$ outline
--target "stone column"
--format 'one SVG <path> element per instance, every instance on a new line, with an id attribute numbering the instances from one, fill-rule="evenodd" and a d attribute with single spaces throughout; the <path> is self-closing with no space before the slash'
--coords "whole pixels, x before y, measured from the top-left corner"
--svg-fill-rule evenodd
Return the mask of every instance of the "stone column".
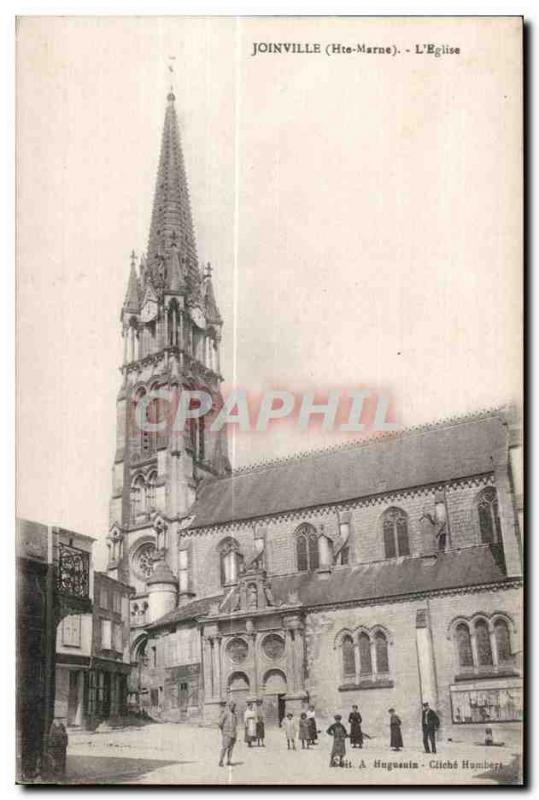
<path id="1" fill-rule="evenodd" d="M 222 638 L 219 634 L 214 637 L 214 646 L 213 650 L 214 654 L 215 693 L 215 697 L 219 700 L 221 700 L 223 696 L 222 677 L 221 648 Z"/>
<path id="2" fill-rule="evenodd" d="M 375 642 L 374 637 L 371 637 L 370 642 L 370 648 L 371 662 L 372 672 L 375 676 L 378 672 L 377 654 L 376 650 L 376 646 Z"/>
<path id="3" fill-rule="evenodd" d="M 422 703 L 427 701 L 432 708 L 437 708 L 438 698 L 434 659 L 434 656 L 428 608 L 417 610 L 416 617 L 416 641 L 418 665 Z"/>
<path id="4" fill-rule="evenodd" d="M 295 693 L 296 689 L 296 666 L 295 662 L 296 660 L 293 634 L 289 627 L 286 631 L 287 669 L 288 674 L 287 678 L 289 685 L 289 692 Z"/>
<path id="5" fill-rule="evenodd" d="M 295 632 L 296 661 L 296 683 L 298 691 L 304 691 L 304 686 L 305 672 L 304 668 L 305 660 L 305 646 L 304 631 L 302 628 L 298 627 Z"/>
<path id="6" fill-rule="evenodd" d="M 490 645 L 492 657 L 493 666 L 496 667 L 498 666 L 498 655 L 494 628 L 492 624 L 489 624 L 489 635 Z"/>
<path id="7" fill-rule="evenodd" d="M 253 666 L 252 671 L 252 684 L 250 693 L 253 697 L 257 698 L 259 693 L 259 689 L 258 682 L 259 678 L 258 674 L 257 651 L 257 632 L 253 631 L 250 635 L 250 640 L 252 652 L 252 662 Z"/>

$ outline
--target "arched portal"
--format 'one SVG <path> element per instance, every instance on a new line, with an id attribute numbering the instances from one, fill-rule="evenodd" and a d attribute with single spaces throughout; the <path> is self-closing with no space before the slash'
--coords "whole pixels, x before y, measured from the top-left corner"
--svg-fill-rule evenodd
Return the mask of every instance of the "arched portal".
<path id="1" fill-rule="evenodd" d="M 284 672 L 278 669 L 270 669 L 264 674 L 263 681 L 263 705 L 265 721 L 269 724 L 276 724 L 280 725 L 286 713 L 287 678 Z"/>
<path id="2" fill-rule="evenodd" d="M 236 671 L 229 676 L 227 686 L 228 700 L 236 702 L 236 710 L 241 720 L 246 706 L 247 698 L 249 694 L 250 684 L 248 676 L 244 672 Z"/>

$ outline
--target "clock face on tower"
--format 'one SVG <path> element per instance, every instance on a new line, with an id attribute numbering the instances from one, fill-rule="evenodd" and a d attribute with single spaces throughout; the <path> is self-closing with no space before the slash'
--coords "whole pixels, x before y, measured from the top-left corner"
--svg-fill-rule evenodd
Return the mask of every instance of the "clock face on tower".
<path id="1" fill-rule="evenodd" d="M 150 322 L 156 317 L 157 313 L 157 303 L 151 300 L 147 300 L 144 304 L 141 310 L 141 318 L 143 322 Z"/>

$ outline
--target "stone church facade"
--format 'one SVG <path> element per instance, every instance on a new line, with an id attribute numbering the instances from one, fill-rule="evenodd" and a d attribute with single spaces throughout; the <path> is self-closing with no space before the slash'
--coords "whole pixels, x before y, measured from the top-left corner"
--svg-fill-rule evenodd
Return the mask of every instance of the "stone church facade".
<path id="1" fill-rule="evenodd" d="M 117 448 L 114 462 L 108 573 L 135 588 L 131 602 L 131 697 L 160 719 L 214 722 L 226 698 L 260 701 L 267 721 L 277 723 L 288 709 L 298 712 L 311 701 L 321 719 L 359 704 L 367 734 L 386 735 L 388 708 L 396 708 L 406 731 L 418 736 L 421 702 L 427 700 L 440 714 L 443 735 L 462 740 L 482 738 L 485 725 L 503 730 L 502 737 L 519 736 L 522 714 L 522 499 L 520 426 L 512 411 L 495 411 L 231 472 L 225 433 L 211 434 L 200 420 L 190 421 L 182 431 L 148 432 L 137 426 L 137 406 L 151 390 L 205 389 L 218 410 L 222 405 L 219 349 L 223 322 L 216 302 L 209 265 L 201 270 L 198 260 L 173 92 L 168 97 L 147 253 L 138 268 L 133 257 L 121 321 L 124 344 L 123 382 L 117 401 Z M 160 420 L 159 401 L 153 400 L 148 412 Z"/>

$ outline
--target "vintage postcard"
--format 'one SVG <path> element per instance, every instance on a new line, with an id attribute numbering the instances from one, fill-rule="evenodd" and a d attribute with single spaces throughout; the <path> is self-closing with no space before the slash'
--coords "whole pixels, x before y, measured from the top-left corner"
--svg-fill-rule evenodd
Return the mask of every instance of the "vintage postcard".
<path id="1" fill-rule="evenodd" d="M 523 20 L 519 17 L 67 17 L 20 17 L 17 22 L 17 446 L 17 780 L 22 783 L 228 785 L 521 785 L 526 778 L 523 760 Z"/>

